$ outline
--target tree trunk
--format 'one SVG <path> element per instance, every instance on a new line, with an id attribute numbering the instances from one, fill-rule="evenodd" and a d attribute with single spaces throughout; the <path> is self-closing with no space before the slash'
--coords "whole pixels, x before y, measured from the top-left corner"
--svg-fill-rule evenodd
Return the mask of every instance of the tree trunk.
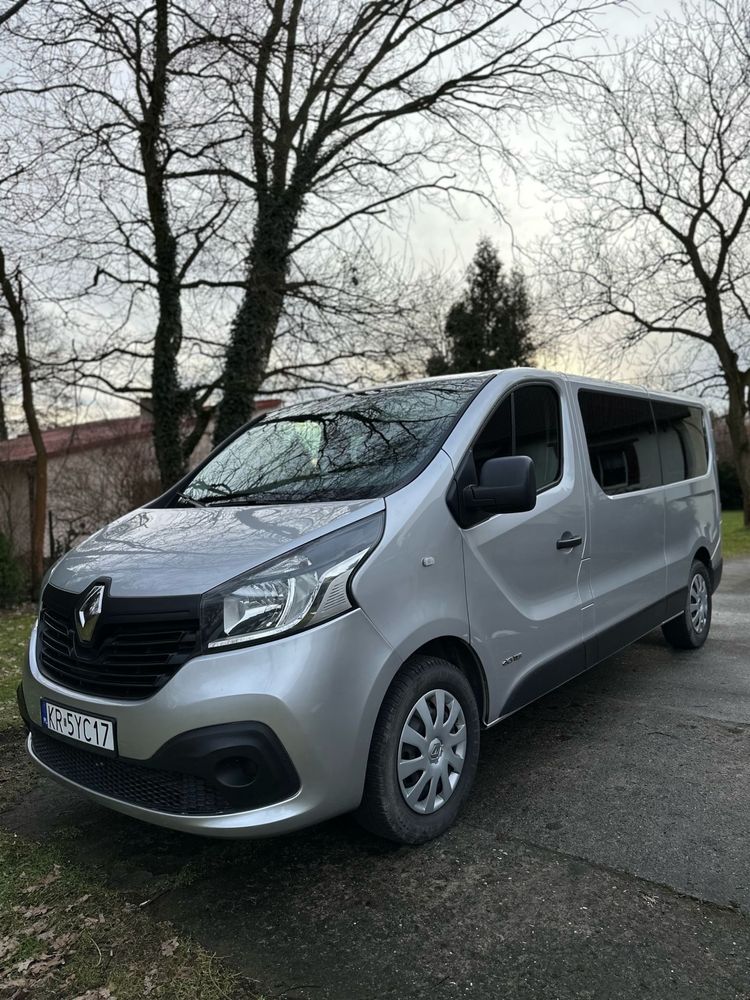
<path id="1" fill-rule="evenodd" d="M 738 476 L 743 497 L 743 522 L 746 529 L 750 530 L 750 455 L 747 453 L 748 449 L 746 445 L 746 452 L 742 467 L 738 469 Z"/>
<path id="2" fill-rule="evenodd" d="M 743 518 L 745 527 L 750 529 L 750 435 L 748 431 L 748 395 L 747 374 L 740 371 L 737 353 L 731 349 L 725 334 L 721 296 L 716 286 L 706 290 L 706 314 L 712 334 L 712 341 L 720 362 L 728 392 L 728 405 L 727 422 L 734 459 L 743 500 Z"/>
<path id="3" fill-rule="evenodd" d="M 163 164 L 160 154 L 164 115 L 167 101 L 167 68 L 169 60 L 169 0 L 157 0 L 150 102 L 144 113 L 140 134 L 140 151 L 145 176 L 147 203 L 154 237 L 154 251 L 157 273 L 157 292 L 159 316 L 154 338 L 152 373 L 152 408 L 154 423 L 153 436 L 155 453 L 163 488 L 167 488 L 183 475 L 186 467 L 181 441 L 182 396 L 179 385 L 177 359 L 182 339 L 181 290 L 178 276 L 177 243 L 171 228 Z"/>
<path id="4" fill-rule="evenodd" d="M 8 429 L 5 411 L 4 395 L 2 382 L 0 382 L 0 441 L 4 441 L 8 440 Z"/>
<path id="5" fill-rule="evenodd" d="M 23 409 L 36 455 L 33 479 L 33 501 L 31 513 L 31 556 L 30 569 L 32 597 L 38 597 L 44 573 L 44 548 L 47 502 L 47 454 L 34 403 L 30 361 L 28 351 L 27 327 L 23 291 L 20 276 L 12 277 L 6 273 L 4 254 L 0 248 L 0 287 L 13 321 L 16 344 L 16 356 L 21 378 Z"/>
<path id="6" fill-rule="evenodd" d="M 743 501 L 743 516 L 745 528 L 750 528 L 750 435 L 747 424 L 748 410 L 744 397 L 743 386 L 730 386 L 729 408 L 726 420 Z"/>
<path id="7" fill-rule="evenodd" d="M 162 485 L 166 489 L 183 475 L 186 467 L 181 440 L 182 403 L 177 371 L 177 356 L 182 335 L 180 291 L 176 281 L 176 255 L 173 238 L 169 235 L 163 239 L 161 246 L 157 245 L 159 318 L 154 339 L 152 371 L 152 410 L 154 423 L 153 432 L 154 447 Z"/>
<path id="8" fill-rule="evenodd" d="M 2 24 L 11 18 L 25 6 L 28 0 L 17 0 L 17 2 L 13 3 L 9 8 L 2 13 L 0 13 L 0 25 Z"/>
<path id="9" fill-rule="evenodd" d="M 214 443 L 218 444 L 251 418 L 255 399 L 265 376 L 283 306 L 288 269 L 287 255 L 299 210 L 286 202 L 262 209 L 255 227 L 252 244 L 248 257 L 245 291 L 230 330 L 230 339 L 225 359 L 222 399 L 219 404 L 214 432 Z"/>

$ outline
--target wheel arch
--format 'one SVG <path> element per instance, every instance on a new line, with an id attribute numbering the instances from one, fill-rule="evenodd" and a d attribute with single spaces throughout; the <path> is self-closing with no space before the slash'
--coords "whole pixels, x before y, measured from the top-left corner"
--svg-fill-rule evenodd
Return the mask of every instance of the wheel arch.
<path id="1" fill-rule="evenodd" d="M 401 669 L 406 666 L 416 657 L 422 655 L 432 655 L 444 659 L 462 671 L 469 681 L 476 697 L 480 720 L 486 725 L 489 705 L 489 693 L 485 672 L 477 653 L 465 639 L 454 635 L 443 635 L 429 640 L 411 652 L 404 660 Z"/>
<path id="2" fill-rule="evenodd" d="M 708 572 L 712 587 L 713 589 L 714 575 L 714 571 L 710 554 L 707 547 L 702 543 L 697 549 L 693 555 L 693 561 L 698 560 L 704 564 Z"/>

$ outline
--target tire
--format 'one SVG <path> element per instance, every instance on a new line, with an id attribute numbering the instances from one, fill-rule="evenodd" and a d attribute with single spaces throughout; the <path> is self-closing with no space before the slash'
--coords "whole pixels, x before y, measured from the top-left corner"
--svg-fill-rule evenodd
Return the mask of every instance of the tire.
<path id="1" fill-rule="evenodd" d="M 691 567 L 684 609 L 680 615 L 662 625 L 663 634 L 669 644 L 678 649 L 696 649 L 702 646 L 709 634 L 712 612 L 711 578 L 708 569 L 701 561 L 695 560 Z"/>
<path id="2" fill-rule="evenodd" d="M 476 696 L 465 674 L 449 662 L 437 657 L 419 655 L 406 665 L 392 682 L 379 713 L 372 740 L 362 802 L 355 816 L 362 826 L 381 837 L 403 844 L 421 844 L 441 835 L 452 825 L 468 795 L 475 776 L 479 752 L 480 722 Z M 442 708 L 442 725 L 438 720 Z"/>

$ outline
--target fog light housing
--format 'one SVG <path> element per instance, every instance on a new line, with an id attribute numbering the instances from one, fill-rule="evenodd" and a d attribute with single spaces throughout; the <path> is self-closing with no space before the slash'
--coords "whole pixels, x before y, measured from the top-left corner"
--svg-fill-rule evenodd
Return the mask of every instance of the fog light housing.
<path id="1" fill-rule="evenodd" d="M 255 760 L 250 757 L 236 756 L 222 759 L 215 765 L 215 774 L 217 782 L 226 787 L 240 789 L 248 787 L 256 780 L 258 773 L 258 766 Z"/>

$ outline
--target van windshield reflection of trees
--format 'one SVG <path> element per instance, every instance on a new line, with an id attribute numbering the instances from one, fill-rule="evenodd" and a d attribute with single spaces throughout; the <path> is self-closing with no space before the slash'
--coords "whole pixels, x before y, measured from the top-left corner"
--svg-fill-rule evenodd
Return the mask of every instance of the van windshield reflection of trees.
<path id="1" fill-rule="evenodd" d="M 184 499 L 215 506 L 228 503 L 286 503 L 373 498 L 385 495 L 414 476 L 444 440 L 465 405 L 485 380 L 482 376 L 348 394 L 291 407 L 252 426 L 229 443 L 196 476 L 185 489 Z"/>

